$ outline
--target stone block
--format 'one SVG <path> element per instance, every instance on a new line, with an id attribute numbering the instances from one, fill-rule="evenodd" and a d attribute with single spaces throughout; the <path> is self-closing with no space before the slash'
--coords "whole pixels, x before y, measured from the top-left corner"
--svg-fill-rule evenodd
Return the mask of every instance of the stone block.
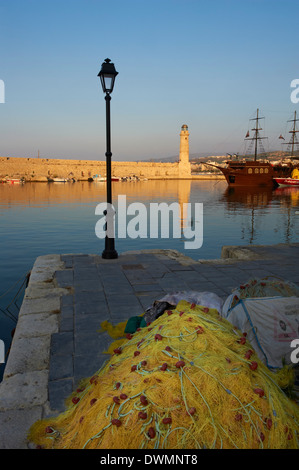
<path id="1" fill-rule="evenodd" d="M 50 360 L 49 377 L 49 381 L 61 379 L 69 378 L 73 377 L 73 357 L 72 353 L 67 355 L 52 355 Z"/>
<path id="2" fill-rule="evenodd" d="M 0 384 L 0 411 L 3 411 L 11 409 L 21 409 L 30 408 L 35 406 L 42 405 L 47 401 L 48 394 L 47 390 L 48 382 L 48 370 L 43 370 L 41 371 L 33 371 L 14 375 L 4 380 Z"/>
<path id="3" fill-rule="evenodd" d="M 107 303 L 104 301 L 92 302 L 84 301 L 76 304 L 74 309 L 75 311 L 75 318 L 78 318 L 78 316 L 82 316 L 86 317 L 90 314 L 97 315 L 99 318 L 102 317 L 106 318 L 108 314 L 108 310 Z"/>
<path id="4" fill-rule="evenodd" d="M 102 353 L 107 350 L 112 341 L 108 334 L 106 333 L 91 332 L 86 330 L 84 330 L 75 336 L 74 344 L 75 342 L 75 348 L 74 348 L 76 356 L 89 355 L 93 352 L 94 354 L 98 354 Z"/>
<path id="5" fill-rule="evenodd" d="M 42 298 L 47 299 L 55 297 L 64 296 L 69 294 L 69 290 L 64 288 L 60 288 L 54 287 L 54 285 L 50 283 L 32 283 L 25 291 L 24 299 L 35 299 Z"/>
<path id="6" fill-rule="evenodd" d="M 57 254 L 49 254 L 47 255 L 43 255 L 36 258 L 33 269 L 38 268 L 45 268 L 43 267 L 49 268 L 49 267 L 58 269 L 57 268 L 57 266 L 63 266 L 62 260 L 61 259 L 61 255 Z"/>
<path id="7" fill-rule="evenodd" d="M 60 318 L 72 318 L 74 314 L 74 306 L 72 305 L 65 305 L 61 307 Z"/>
<path id="8" fill-rule="evenodd" d="M 73 331 L 74 322 L 73 317 L 64 317 L 60 319 L 59 331 L 62 332 L 68 332 Z"/>
<path id="9" fill-rule="evenodd" d="M 36 259 L 33 267 L 31 271 L 30 276 L 29 283 L 37 282 L 45 282 L 53 280 L 54 275 L 55 271 L 64 268 L 64 264 L 61 260 L 59 255 L 44 255 L 46 256 L 41 256 Z"/>
<path id="10" fill-rule="evenodd" d="M 28 449 L 27 435 L 30 428 L 34 423 L 42 418 L 43 406 L 35 406 L 35 407 L 24 409 L 16 409 L 0 412 L 0 449 Z"/>
<path id="11" fill-rule="evenodd" d="M 102 316 L 104 315 L 96 315 L 93 313 L 88 313 L 85 315 L 75 315 L 74 323 L 75 335 L 80 334 L 81 331 L 99 331 L 101 327 L 100 326 L 101 322 L 106 318 Z M 108 309 L 106 309 L 107 315 L 108 317 Z"/>
<path id="12" fill-rule="evenodd" d="M 61 298 L 61 307 L 73 305 L 74 299 L 73 295 L 72 295 L 68 293 L 67 295 L 63 295 Z"/>
<path id="13" fill-rule="evenodd" d="M 134 285 L 134 291 L 136 295 L 141 295 L 150 292 L 156 292 L 160 290 L 162 292 L 163 292 L 160 285 L 156 283 L 152 283 L 154 284 L 138 284 Z"/>
<path id="14" fill-rule="evenodd" d="M 91 280 L 99 278 L 99 274 L 97 269 L 96 266 L 79 266 L 81 267 L 76 267 L 74 271 L 74 281 L 77 281 L 89 279 Z"/>
<path id="15" fill-rule="evenodd" d="M 73 256 L 71 255 L 61 255 L 61 261 L 64 262 L 64 267 L 67 268 L 72 268 L 73 266 Z"/>
<path id="16" fill-rule="evenodd" d="M 112 321 L 115 318 L 122 318 L 123 320 L 127 319 L 131 316 L 140 315 L 143 311 L 142 306 L 135 295 L 131 294 L 125 294 L 120 296 L 116 296 L 111 294 L 107 296 L 107 300 L 110 313 Z"/>
<path id="17" fill-rule="evenodd" d="M 101 282 L 99 278 L 95 279 L 91 279 L 77 278 L 77 276 L 74 282 L 74 288 L 76 292 L 81 291 L 88 292 L 99 291 L 103 291 L 103 287 Z"/>
<path id="18" fill-rule="evenodd" d="M 14 337 L 19 338 L 34 337 L 48 335 L 58 332 L 58 322 L 59 320 L 58 315 L 51 313 L 36 313 L 34 314 L 22 315 L 19 317 Z"/>
<path id="19" fill-rule="evenodd" d="M 78 385 L 81 380 L 92 376 L 103 366 L 105 362 L 109 360 L 110 356 L 106 354 L 90 354 L 85 355 L 81 355 L 75 356 L 74 361 L 74 382 L 75 386 Z"/>
<path id="20" fill-rule="evenodd" d="M 78 289 L 75 293 L 74 297 L 75 305 L 84 304 L 97 303 L 101 303 L 105 302 L 105 297 L 104 292 L 100 291 L 95 291 L 87 292 L 79 290 Z"/>
<path id="21" fill-rule="evenodd" d="M 25 298 L 21 306 L 19 315 L 50 312 L 58 313 L 60 310 L 60 297 L 50 297 L 48 298 L 29 299 Z"/>
<path id="22" fill-rule="evenodd" d="M 71 355 L 73 352 L 74 343 L 73 342 L 73 332 L 58 332 L 60 333 L 56 333 L 51 336 L 51 356 L 54 355 Z"/>
<path id="23" fill-rule="evenodd" d="M 114 294 L 120 296 L 124 294 L 125 295 L 134 292 L 132 287 L 129 283 L 119 282 L 116 281 L 115 283 L 108 284 L 104 286 L 105 292 L 107 294 Z"/>
<path id="24" fill-rule="evenodd" d="M 74 307 L 71 305 L 66 305 L 61 308 L 61 310 L 59 322 L 59 330 L 60 332 L 67 331 L 73 331 L 74 325 Z"/>
<path id="25" fill-rule="evenodd" d="M 181 280 L 177 278 L 164 278 L 166 277 L 157 280 L 157 281 L 160 287 L 161 288 L 167 292 L 183 291 L 188 290 L 188 284 Z"/>
<path id="26" fill-rule="evenodd" d="M 74 275 L 73 270 L 61 270 L 55 272 L 55 276 L 54 276 L 59 286 L 59 287 L 63 287 L 72 286 L 73 284 L 74 279 Z"/>
<path id="27" fill-rule="evenodd" d="M 71 394 L 73 392 L 74 382 L 72 378 L 62 379 L 63 380 L 51 381 L 49 383 L 49 396 L 50 406 L 53 411 L 58 412 L 62 412 L 66 409 L 65 405 L 65 401 Z"/>
<path id="28" fill-rule="evenodd" d="M 50 342 L 51 338 L 50 335 L 46 335 L 48 336 L 25 338 L 14 338 L 13 342 L 13 346 L 9 355 L 6 367 L 4 373 L 4 379 L 16 374 L 22 374 L 31 371 L 38 371 L 48 369 L 49 367 Z"/>
<path id="29" fill-rule="evenodd" d="M 147 284 L 156 283 L 157 281 L 156 279 L 149 275 L 143 274 L 145 275 L 138 274 L 132 275 L 127 275 L 128 280 L 132 286 L 139 284 Z"/>

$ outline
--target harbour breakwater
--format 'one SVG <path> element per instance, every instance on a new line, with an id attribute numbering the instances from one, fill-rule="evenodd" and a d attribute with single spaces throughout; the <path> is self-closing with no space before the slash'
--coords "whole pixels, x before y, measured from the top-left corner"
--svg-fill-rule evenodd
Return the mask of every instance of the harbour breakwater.
<path id="1" fill-rule="evenodd" d="M 106 161 L 84 160 L 52 159 L 44 158 L 8 157 L 0 157 L 0 180 L 4 181 L 8 178 L 22 178 L 26 181 L 31 182 L 47 182 L 49 178 L 73 178 L 76 180 L 87 180 L 95 175 L 106 176 Z M 141 179 L 192 179 L 195 177 L 191 173 L 191 168 L 189 163 L 185 164 L 179 161 L 174 163 L 146 162 L 138 161 L 140 162 L 112 162 L 111 167 L 112 177 L 117 177 L 122 178 L 135 176 Z"/>
<path id="2" fill-rule="evenodd" d="M 23 178 L 27 181 L 37 182 L 48 181 L 49 178 L 57 177 L 62 178 L 73 178 L 77 180 L 87 180 L 95 175 L 106 176 L 106 161 L 76 160 L 37 158 L 7 157 L 0 157 L 0 179 L 11 178 Z M 179 163 L 130 162 L 112 162 L 112 177 L 121 177 L 136 176 L 140 178 L 162 179 L 169 178 L 180 178 Z"/>

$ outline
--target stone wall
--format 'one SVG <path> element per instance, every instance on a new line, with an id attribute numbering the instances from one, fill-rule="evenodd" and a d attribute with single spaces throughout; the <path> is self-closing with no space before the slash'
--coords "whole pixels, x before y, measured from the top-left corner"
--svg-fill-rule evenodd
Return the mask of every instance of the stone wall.
<path id="1" fill-rule="evenodd" d="M 106 161 L 76 160 L 34 158 L 0 157 L 0 180 L 2 179 L 15 177 L 19 178 L 24 177 L 26 181 L 46 181 L 48 177 L 62 177 L 66 178 L 71 176 L 79 180 L 85 180 L 96 175 L 106 176 Z M 141 178 L 154 179 L 168 179 L 187 178 L 192 176 L 180 171 L 179 162 L 172 163 L 140 162 L 112 162 L 112 176 L 120 177 L 137 176 Z"/>

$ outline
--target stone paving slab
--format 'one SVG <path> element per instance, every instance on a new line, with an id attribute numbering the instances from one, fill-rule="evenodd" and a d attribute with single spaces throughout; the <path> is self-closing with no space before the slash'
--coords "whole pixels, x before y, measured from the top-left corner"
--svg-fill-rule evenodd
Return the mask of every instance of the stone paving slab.
<path id="1" fill-rule="evenodd" d="M 157 300 L 169 293 L 185 291 L 212 292 L 225 300 L 234 288 L 254 277 L 276 276 L 299 284 L 299 268 L 298 264 L 299 244 L 269 246 L 223 247 L 221 259 L 195 261 L 173 250 L 147 250 L 120 254 L 116 260 L 103 260 L 100 255 L 76 254 L 48 255 L 39 257 L 34 264 L 19 315 L 16 331 L 0 388 L 0 448 L 27 448 L 26 433 L 32 423 L 47 416 L 64 410 L 64 401 L 83 378 L 93 375 L 109 357 L 105 352 L 112 340 L 106 332 L 101 331 L 101 323 L 106 320 L 114 324 L 142 313 Z M 15 424 L 18 418 L 20 425 Z"/>

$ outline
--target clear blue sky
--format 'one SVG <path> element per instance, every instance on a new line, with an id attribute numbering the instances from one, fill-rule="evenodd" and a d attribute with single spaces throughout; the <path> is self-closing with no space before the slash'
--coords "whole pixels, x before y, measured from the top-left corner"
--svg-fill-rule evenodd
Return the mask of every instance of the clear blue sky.
<path id="1" fill-rule="evenodd" d="M 5 103 L 0 105 L 0 155 L 34 157 L 39 149 L 41 157 L 105 160 L 105 100 L 97 75 L 105 58 L 113 60 L 118 73 L 111 103 L 112 123 L 112 151 L 114 160 L 129 160 L 166 157 L 178 154 L 180 126 L 185 123 L 190 127 L 190 153 L 208 152 L 215 155 L 242 151 L 244 137 L 258 106 L 265 117 L 265 133 L 269 138 L 268 148 L 282 148 L 277 138 L 298 106 L 290 101 L 291 81 L 299 77 L 298 42 L 299 0 L 97 0 L 0 0 L 0 78 L 5 84 Z"/>

